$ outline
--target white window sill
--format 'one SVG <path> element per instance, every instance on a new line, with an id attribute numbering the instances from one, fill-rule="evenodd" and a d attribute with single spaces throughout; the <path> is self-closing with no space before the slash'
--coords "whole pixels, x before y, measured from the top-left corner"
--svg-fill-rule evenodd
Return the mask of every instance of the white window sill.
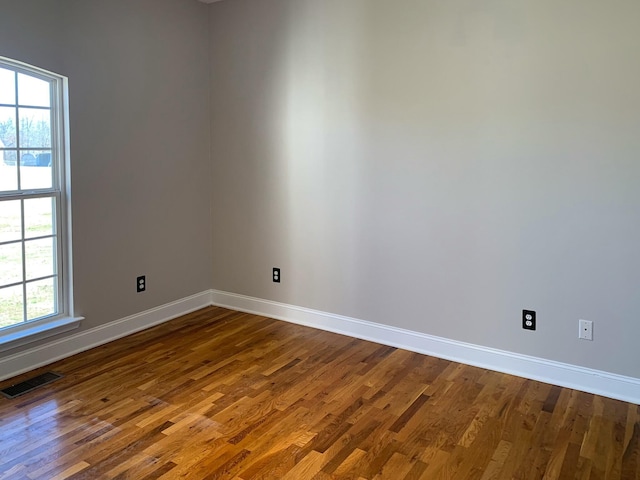
<path id="1" fill-rule="evenodd" d="M 25 324 L 21 326 L 0 331 L 0 352 L 7 351 L 31 343 L 78 328 L 84 317 L 64 317 L 48 320 L 44 320 Z"/>

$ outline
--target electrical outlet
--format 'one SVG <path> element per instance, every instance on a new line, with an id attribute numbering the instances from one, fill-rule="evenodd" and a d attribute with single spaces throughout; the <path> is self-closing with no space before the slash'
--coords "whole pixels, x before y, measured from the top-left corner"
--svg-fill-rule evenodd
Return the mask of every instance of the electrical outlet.
<path id="1" fill-rule="evenodd" d="M 137 279 L 136 284 L 137 282 L 137 291 L 138 293 L 143 292 L 146 290 L 146 276 L 138 276 Z"/>
<path id="2" fill-rule="evenodd" d="M 579 319 L 579 338 L 586 340 L 593 341 L 593 322 L 591 321 Z"/>
<path id="3" fill-rule="evenodd" d="M 523 310 L 522 315 L 522 328 L 529 330 L 536 330 L 536 312 L 531 310 Z"/>
<path id="4" fill-rule="evenodd" d="M 278 268 L 274 267 L 273 270 L 272 276 L 274 284 L 275 283 L 280 283 L 281 279 L 281 277 L 280 268 Z"/>

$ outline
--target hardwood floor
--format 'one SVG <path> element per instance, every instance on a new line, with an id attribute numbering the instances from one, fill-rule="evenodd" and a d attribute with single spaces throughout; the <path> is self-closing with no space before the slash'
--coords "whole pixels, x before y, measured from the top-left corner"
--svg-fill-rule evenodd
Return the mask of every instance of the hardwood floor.
<path id="1" fill-rule="evenodd" d="M 640 406 L 480 369 L 262 317 L 211 307 L 43 368 L 64 374 L 64 378 L 16 399 L 0 399 L 0 478 L 40 479 L 155 478 L 224 479 L 480 479 L 640 479 Z M 32 374 L 1 383 L 1 389 Z"/>

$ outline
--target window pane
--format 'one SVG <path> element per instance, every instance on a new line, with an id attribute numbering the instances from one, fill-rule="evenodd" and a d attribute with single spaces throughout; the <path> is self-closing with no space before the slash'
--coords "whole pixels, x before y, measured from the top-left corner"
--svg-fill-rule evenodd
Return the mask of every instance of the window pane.
<path id="1" fill-rule="evenodd" d="M 67 211 L 64 179 L 57 176 L 58 168 L 54 147 L 62 144 L 67 126 L 65 122 L 57 123 L 59 105 L 54 99 L 61 96 L 65 87 L 63 77 L 45 73 L 29 66 L 0 58 L 0 329 L 28 321 L 65 314 L 66 285 L 57 283 L 65 272 L 58 254 L 59 242 L 67 241 L 58 225 L 58 210 L 63 214 Z"/>
<path id="2" fill-rule="evenodd" d="M 2 165 L 13 166 L 17 165 L 17 149 L 6 149 L 1 151 L 0 157 L 2 160 Z"/>
<path id="3" fill-rule="evenodd" d="M 0 289 L 0 328 L 21 323 L 23 320 L 23 289 L 22 285 Z"/>
<path id="4" fill-rule="evenodd" d="M 25 218 L 25 238 L 29 238 L 45 236 L 54 234 L 53 222 L 55 207 L 55 198 L 37 198 L 24 200 Z"/>
<path id="5" fill-rule="evenodd" d="M 42 317 L 53 315 L 57 313 L 55 305 L 55 286 L 56 280 L 53 278 L 43 280 L 26 284 L 27 298 L 27 320 L 31 320 Z"/>
<path id="6" fill-rule="evenodd" d="M 10 284 L 23 281 L 22 266 L 22 243 L 16 243 L 14 244 L 0 245 L 0 263 L 2 267 L 0 270 L 0 286 L 4 286 Z"/>
<path id="7" fill-rule="evenodd" d="M 0 107 L 0 148 L 13 148 L 17 147 L 16 126 L 16 109 L 9 107 Z"/>
<path id="8" fill-rule="evenodd" d="M 22 152 L 21 151 L 20 172 L 20 190 L 26 190 L 48 188 L 52 188 L 52 168 L 48 163 L 50 160 L 50 151 L 31 150 Z"/>
<path id="9" fill-rule="evenodd" d="M 47 239 L 34 240 L 25 242 L 26 280 L 49 276 L 54 274 L 54 248 L 55 238 L 45 238 Z"/>
<path id="10" fill-rule="evenodd" d="M 15 74 L 13 71 L 0 68 L 0 103 L 5 104 L 15 104 Z"/>
<path id="11" fill-rule="evenodd" d="M 50 107 L 50 83 L 46 81 L 37 78 L 22 74 L 18 74 L 18 90 L 19 104 L 26 106 L 35 106 Z"/>
<path id="12" fill-rule="evenodd" d="M 46 109 L 19 108 L 18 111 L 20 123 L 19 140 L 19 148 L 32 148 L 36 149 L 43 148 L 51 148 L 50 110 Z"/>
<path id="13" fill-rule="evenodd" d="M 21 221 L 20 200 L 13 200 L 9 201 L 4 201 L 0 202 L 0 242 L 4 242 L 18 240 L 22 239 L 21 226 Z"/>
<path id="14" fill-rule="evenodd" d="M 14 191 L 18 189 L 17 168 L 17 151 L 13 150 L 7 150 L 3 151 L 0 151 L 0 191 Z"/>

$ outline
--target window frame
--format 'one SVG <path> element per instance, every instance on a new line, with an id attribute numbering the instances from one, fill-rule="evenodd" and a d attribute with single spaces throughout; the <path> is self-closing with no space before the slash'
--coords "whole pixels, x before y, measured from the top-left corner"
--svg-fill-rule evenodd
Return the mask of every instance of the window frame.
<path id="1" fill-rule="evenodd" d="M 0 353 L 41 339 L 77 328 L 83 318 L 74 316 L 72 265 L 71 192 L 69 137 L 68 78 L 64 76 L 9 58 L 0 56 L 0 67 L 46 81 L 51 83 L 50 99 L 51 155 L 52 182 L 50 188 L 21 189 L 22 185 L 18 183 L 19 190 L 0 192 L 1 201 L 22 200 L 33 198 L 55 198 L 55 207 L 53 225 L 56 241 L 55 256 L 57 283 L 55 294 L 58 313 L 28 321 L 25 313 L 27 306 L 25 301 L 23 313 L 23 322 L 0 328 Z M 21 152 L 34 149 L 20 146 L 19 121 L 16 125 L 16 158 L 17 179 L 20 179 L 20 166 Z M 22 242 L 24 255 L 24 207 L 21 207 Z M 15 109 L 19 108 L 18 87 L 16 83 Z M 27 281 L 23 274 L 23 300 Z"/>

